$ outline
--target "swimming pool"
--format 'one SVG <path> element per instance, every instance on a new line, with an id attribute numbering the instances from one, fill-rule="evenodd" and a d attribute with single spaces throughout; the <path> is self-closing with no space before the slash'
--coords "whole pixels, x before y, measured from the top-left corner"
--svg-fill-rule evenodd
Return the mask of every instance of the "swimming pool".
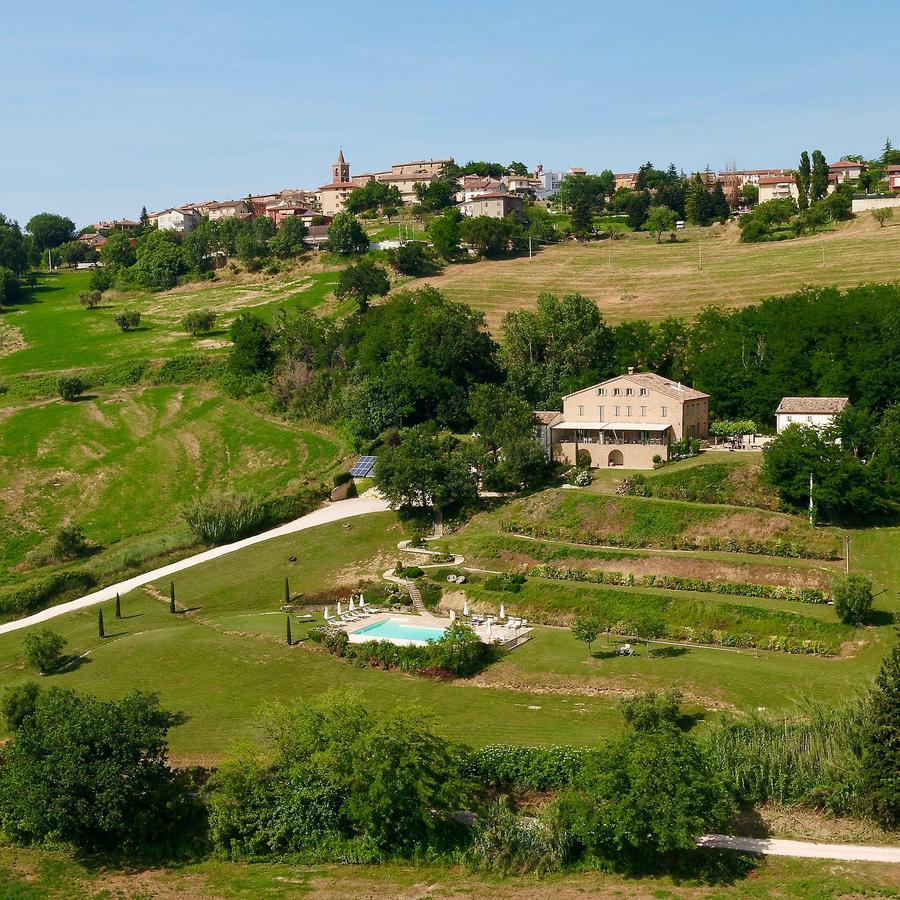
<path id="1" fill-rule="evenodd" d="M 386 619 L 351 632 L 351 636 L 368 640 L 381 640 L 425 643 L 430 640 L 438 640 L 444 636 L 444 628 L 429 627 L 409 624 L 397 619 Z"/>

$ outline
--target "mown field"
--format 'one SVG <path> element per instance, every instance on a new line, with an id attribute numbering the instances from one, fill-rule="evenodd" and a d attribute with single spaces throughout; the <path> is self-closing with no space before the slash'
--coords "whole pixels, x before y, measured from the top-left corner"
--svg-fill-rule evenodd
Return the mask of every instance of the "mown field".
<path id="1" fill-rule="evenodd" d="M 867 282 L 895 281 L 898 276 L 897 260 L 900 256 L 900 226 L 881 228 L 866 213 L 832 231 L 780 243 L 739 244 L 737 225 L 690 228 L 678 234 L 678 242 L 657 244 L 651 235 L 633 233 L 618 241 L 586 244 L 570 243 L 546 246 L 530 259 L 526 256 L 506 260 L 471 262 L 449 266 L 442 274 L 427 280 L 450 297 L 485 311 L 489 326 L 496 331 L 505 312 L 533 306 L 541 291 L 561 295 L 577 291 L 594 300 L 610 322 L 640 317 L 655 320 L 671 316 L 693 318 L 704 306 L 742 307 L 773 295 L 790 293 L 808 285 L 831 285 L 843 288 Z"/>
<path id="2" fill-rule="evenodd" d="M 0 585 L 32 572 L 27 559 L 50 541 L 61 524 L 74 523 L 83 526 L 87 537 L 104 551 L 91 562 L 95 565 L 137 543 L 166 549 L 193 541 L 181 519 L 181 508 L 193 498 L 213 490 L 252 490 L 264 496 L 286 492 L 326 476 L 342 457 L 342 442 L 324 433 L 314 433 L 280 421 L 244 402 L 226 398 L 211 385 L 141 386 L 89 394 L 73 404 L 55 400 L 0 409 Z"/>

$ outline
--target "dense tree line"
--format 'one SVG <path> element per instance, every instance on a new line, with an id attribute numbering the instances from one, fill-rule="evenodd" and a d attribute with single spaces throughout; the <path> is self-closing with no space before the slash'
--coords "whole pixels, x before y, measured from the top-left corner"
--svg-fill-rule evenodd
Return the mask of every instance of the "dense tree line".
<path id="1" fill-rule="evenodd" d="M 167 733 L 178 717 L 160 707 L 155 696 L 136 692 L 112 701 L 26 682 L 8 689 L 2 700 L 3 721 L 11 736 L 0 752 L 0 825 L 6 838 L 20 844 L 71 847 L 80 853 L 111 852 L 133 858 L 169 859 L 212 852 L 243 860 L 303 855 L 309 859 L 375 863 L 397 859 L 461 860 L 500 874 L 591 865 L 652 873 L 677 863 L 686 872 L 703 863 L 697 837 L 727 827 L 737 803 L 787 798 L 873 818 L 889 828 L 900 822 L 900 799 L 896 782 L 900 704 L 900 647 L 886 658 L 869 696 L 855 704 L 852 718 L 832 709 L 820 715 L 844 730 L 846 739 L 823 748 L 800 717 L 779 726 L 778 742 L 769 741 L 766 721 L 725 722 L 701 739 L 685 731 L 678 693 L 638 695 L 619 704 L 626 728 L 620 736 L 589 749 L 508 747 L 475 751 L 440 735 L 434 719 L 411 704 L 371 714 L 353 694 L 333 692 L 292 706 L 272 704 L 260 713 L 262 743 L 234 751 L 207 780 L 170 768 Z M 529 820 L 512 813 L 509 801 L 514 791 L 531 787 L 550 793 L 547 804 Z M 827 769 L 812 773 L 788 751 L 800 740 Z M 472 825 L 460 821 L 459 810 L 478 813 Z"/>

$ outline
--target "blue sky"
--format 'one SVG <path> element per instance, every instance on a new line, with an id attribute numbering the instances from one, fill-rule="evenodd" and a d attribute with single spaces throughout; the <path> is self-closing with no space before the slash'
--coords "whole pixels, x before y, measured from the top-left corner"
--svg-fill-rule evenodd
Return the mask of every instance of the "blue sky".
<path id="1" fill-rule="evenodd" d="M 136 217 L 142 205 L 152 209 L 211 198 L 226 199 L 286 187 L 315 187 L 325 182 L 339 146 L 357 173 L 417 158 L 518 160 L 551 168 L 634 170 L 646 159 L 687 169 L 794 165 L 801 149 L 820 147 L 830 160 L 850 152 L 876 154 L 889 133 L 900 147 L 895 65 L 900 54 L 895 2 L 876 0 L 858 8 L 822 0 L 735 5 L 716 2 L 472 2 L 311 3 L 307 0 L 242 2 L 199 0 L 107 3 L 5 0 L 0 31 L 0 116 L 0 211 L 22 221 L 43 210 L 64 212 L 81 225 L 106 217 Z"/>

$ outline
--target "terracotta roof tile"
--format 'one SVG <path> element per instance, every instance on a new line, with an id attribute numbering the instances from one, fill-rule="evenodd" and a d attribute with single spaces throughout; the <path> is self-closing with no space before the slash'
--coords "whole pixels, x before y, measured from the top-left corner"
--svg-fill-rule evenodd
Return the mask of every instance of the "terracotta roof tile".
<path id="1" fill-rule="evenodd" d="M 814 414 L 838 414 L 849 404 L 849 398 L 845 397 L 783 397 L 775 413 Z"/>

